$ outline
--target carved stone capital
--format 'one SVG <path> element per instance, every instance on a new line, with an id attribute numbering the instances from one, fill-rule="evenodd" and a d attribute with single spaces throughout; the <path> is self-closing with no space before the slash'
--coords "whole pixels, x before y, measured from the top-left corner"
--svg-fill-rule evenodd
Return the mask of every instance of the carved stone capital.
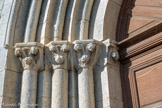
<path id="1" fill-rule="evenodd" d="M 118 51 L 117 42 L 109 39 L 108 39 L 104 41 L 101 49 L 102 51 L 100 52 L 102 52 L 99 58 L 99 62 L 96 64 L 99 66 L 103 66 L 103 67 L 109 64 L 112 65 L 117 63 L 119 59 L 119 55 Z"/>
<path id="2" fill-rule="evenodd" d="M 103 42 L 106 47 L 107 51 L 107 55 L 108 53 L 107 58 L 107 63 L 105 64 L 113 64 L 119 60 L 119 55 L 118 51 L 117 42 L 113 40 L 107 39 L 107 40 Z"/>
<path id="3" fill-rule="evenodd" d="M 77 69 L 82 68 L 93 68 L 93 67 L 96 63 L 100 54 L 100 47 L 102 44 L 101 42 L 94 40 L 77 40 L 75 41 L 74 42 L 74 48 L 73 46 L 74 52 L 74 58 L 75 56 L 74 62 L 75 66 Z"/>
<path id="4" fill-rule="evenodd" d="M 46 58 L 48 59 L 48 63 L 49 61 L 51 66 L 52 64 L 52 68 L 55 69 L 63 69 L 67 70 L 68 68 L 68 58 L 70 50 L 70 46 L 71 44 L 67 41 L 54 41 L 50 42 L 50 43 L 46 45 Z"/>
<path id="5" fill-rule="evenodd" d="M 43 57 L 43 47 L 45 47 L 41 44 L 36 42 L 29 42 L 27 43 L 17 43 L 15 46 L 15 55 L 18 57 L 22 64 L 22 68 L 25 70 L 30 69 L 39 70 L 43 70 L 44 66 L 43 59 L 44 55 Z"/>

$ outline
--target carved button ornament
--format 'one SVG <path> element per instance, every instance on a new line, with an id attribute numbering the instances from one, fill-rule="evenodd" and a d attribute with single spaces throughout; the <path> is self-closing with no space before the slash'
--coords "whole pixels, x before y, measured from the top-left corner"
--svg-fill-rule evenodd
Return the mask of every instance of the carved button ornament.
<path id="1" fill-rule="evenodd" d="M 91 52 L 93 52 L 94 51 L 96 47 L 95 44 L 91 43 L 90 42 L 87 46 L 87 49 Z"/>
<path id="2" fill-rule="evenodd" d="M 43 64 L 43 45 L 40 44 L 35 42 L 30 42 L 28 43 L 17 43 L 15 46 L 15 55 L 18 57 L 22 64 L 23 69 L 34 69 L 38 70 L 38 69 L 43 67 L 44 66 L 40 64 Z"/>
<path id="3" fill-rule="evenodd" d="M 119 59 L 119 53 L 116 51 L 112 51 L 111 53 L 111 57 L 116 61 L 120 60 Z"/>
<path id="4" fill-rule="evenodd" d="M 60 69 L 58 68 L 63 69 L 67 69 L 68 65 L 67 67 L 68 63 L 68 54 L 70 50 L 70 43 L 66 41 L 53 41 L 46 45 L 47 47 L 47 52 L 49 48 L 49 53 L 47 53 L 46 57 L 50 63 L 52 65 L 53 69 Z"/>
<path id="5" fill-rule="evenodd" d="M 93 68 L 93 67 L 97 60 L 100 53 L 100 45 L 103 44 L 98 41 L 94 40 L 76 40 L 74 43 L 75 59 L 74 58 L 75 64 L 75 66 L 77 69 L 82 68 Z"/>

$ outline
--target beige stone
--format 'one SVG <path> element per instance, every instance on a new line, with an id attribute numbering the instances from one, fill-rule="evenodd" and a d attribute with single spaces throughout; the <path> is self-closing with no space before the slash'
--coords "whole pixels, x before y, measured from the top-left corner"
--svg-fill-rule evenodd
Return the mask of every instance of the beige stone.
<path id="1" fill-rule="evenodd" d="M 53 73 L 52 74 L 52 92 L 51 107 L 62 108 L 68 108 L 68 69 L 69 63 L 68 59 L 70 50 L 70 43 L 66 41 L 53 41 L 48 44 L 46 50 L 47 51 L 46 58 L 48 63 L 49 61 L 49 65 L 51 65 Z"/>
<path id="2" fill-rule="evenodd" d="M 35 41 L 36 35 L 36 33 L 38 22 L 40 12 L 42 3 L 42 0 L 32 0 L 32 1 L 29 13 L 28 18 L 26 29 L 24 39 L 25 42 L 31 42 Z"/>
<path id="3" fill-rule="evenodd" d="M 36 102 L 37 88 L 38 72 L 44 69 L 43 66 L 43 48 L 42 44 L 41 44 L 34 42 L 30 42 L 26 43 L 17 43 L 15 46 L 15 54 L 20 60 L 22 64 L 23 71 L 22 76 L 22 82 L 21 93 L 20 108 L 35 108 L 37 106 Z"/>
<path id="4" fill-rule="evenodd" d="M 101 43 L 97 41 L 93 40 L 77 40 L 73 42 L 75 43 L 74 48 L 75 53 L 74 54 L 75 58 L 74 61 L 75 67 L 78 71 L 78 99 L 79 107 L 82 108 L 95 108 L 95 104 L 94 89 L 93 69 L 93 67 L 96 63 L 100 54 L 100 47 Z"/>
<path id="5" fill-rule="evenodd" d="M 21 103 L 21 108 L 54 108 L 52 107 L 61 108 L 118 108 L 118 107 L 122 108 L 122 101 L 121 84 L 119 70 L 119 64 L 118 59 L 119 57 L 116 45 L 112 40 L 115 40 L 117 21 L 122 1 L 123 0 L 1 0 L 0 3 L 0 59 L 0 105 L 4 102 L 11 103 Z M 6 106 L 9 108 L 18 108 L 18 106 Z M 34 104 L 34 106 L 27 106 L 28 102 Z M 0 108 L 2 108 L 5 106 L 0 106 Z M 95 39 L 97 40 L 90 40 Z"/>

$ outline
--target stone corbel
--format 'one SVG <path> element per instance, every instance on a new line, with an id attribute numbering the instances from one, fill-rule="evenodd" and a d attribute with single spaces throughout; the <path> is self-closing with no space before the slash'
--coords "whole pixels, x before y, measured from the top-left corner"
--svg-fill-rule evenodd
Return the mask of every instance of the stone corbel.
<path id="1" fill-rule="evenodd" d="M 28 107 L 34 108 L 36 107 L 36 103 L 37 85 L 37 80 L 38 72 L 43 70 L 44 69 L 44 65 L 43 60 L 44 59 L 43 50 L 44 46 L 42 44 L 35 42 L 30 42 L 26 43 L 17 43 L 15 46 L 15 54 L 19 59 L 21 62 L 23 71 L 22 78 L 21 98 L 21 101 L 20 108 L 30 108 Z M 34 106 L 29 106 L 32 105 Z"/>
<path id="2" fill-rule="evenodd" d="M 53 41 L 46 45 L 46 57 L 51 66 L 53 71 L 52 80 L 52 103 L 51 107 L 54 108 L 68 108 L 68 74 L 69 62 L 68 58 L 70 50 L 70 43 L 66 41 Z"/>
<path id="3" fill-rule="evenodd" d="M 74 42 L 74 60 L 75 68 L 77 69 L 78 73 L 78 86 L 79 108 L 95 108 L 94 88 L 93 75 L 93 68 L 95 65 L 97 61 L 99 56 L 100 56 L 100 49 L 101 43 L 95 40 L 77 40 L 75 41 Z"/>

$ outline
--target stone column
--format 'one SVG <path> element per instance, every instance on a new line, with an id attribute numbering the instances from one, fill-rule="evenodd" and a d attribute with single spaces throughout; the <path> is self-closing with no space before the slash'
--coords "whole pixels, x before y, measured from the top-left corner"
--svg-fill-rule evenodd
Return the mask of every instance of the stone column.
<path id="1" fill-rule="evenodd" d="M 104 41 L 102 46 L 101 49 L 101 54 L 98 61 L 96 66 L 94 70 L 95 91 L 95 96 L 96 106 L 94 107 L 99 108 L 123 108 L 122 97 L 122 93 L 120 75 L 120 66 L 118 61 L 119 57 L 117 45 L 117 42 L 116 42 L 112 40 L 108 39 Z"/>
<path id="2" fill-rule="evenodd" d="M 78 71 L 78 86 L 79 108 L 95 108 L 94 88 L 93 73 L 93 68 L 97 61 L 100 54 L 100 47 L 101 43 L 97 41 L 93 40 L 76 40 L 74 43 L 75 57 L 77 57 L 73 60 L 75 60 L 75 66 Z"/>
<path id="3" fill-rule="evenodd" d="M 37 81 L 38 71 L 44 70 L 43 69 L 44 65 L 43 64 L 43 45 L 39 43 L 34 42 L 31 42 L 27 43 L 17 43 L 15 46 L 15 54 L 19 59 L 21 61 L 23 70 L 22 79 L 21 95 L 21 99 L 20 108 L 36 108 L 37 104 L 36 104 L 37 86 Z"/>
<path id="4" fill-rule="evenodd" d="M 69 43 L 66 41 L 56 41 L 54 42 L 50 42 L 47 46 L 48 54 L 47 58 L 50 64 L 53 69 L 52 82 L 52 96 L 51 107 L 54 108 L 68 108 L 68 58 L 70 47 L 70 43 Z"/>

